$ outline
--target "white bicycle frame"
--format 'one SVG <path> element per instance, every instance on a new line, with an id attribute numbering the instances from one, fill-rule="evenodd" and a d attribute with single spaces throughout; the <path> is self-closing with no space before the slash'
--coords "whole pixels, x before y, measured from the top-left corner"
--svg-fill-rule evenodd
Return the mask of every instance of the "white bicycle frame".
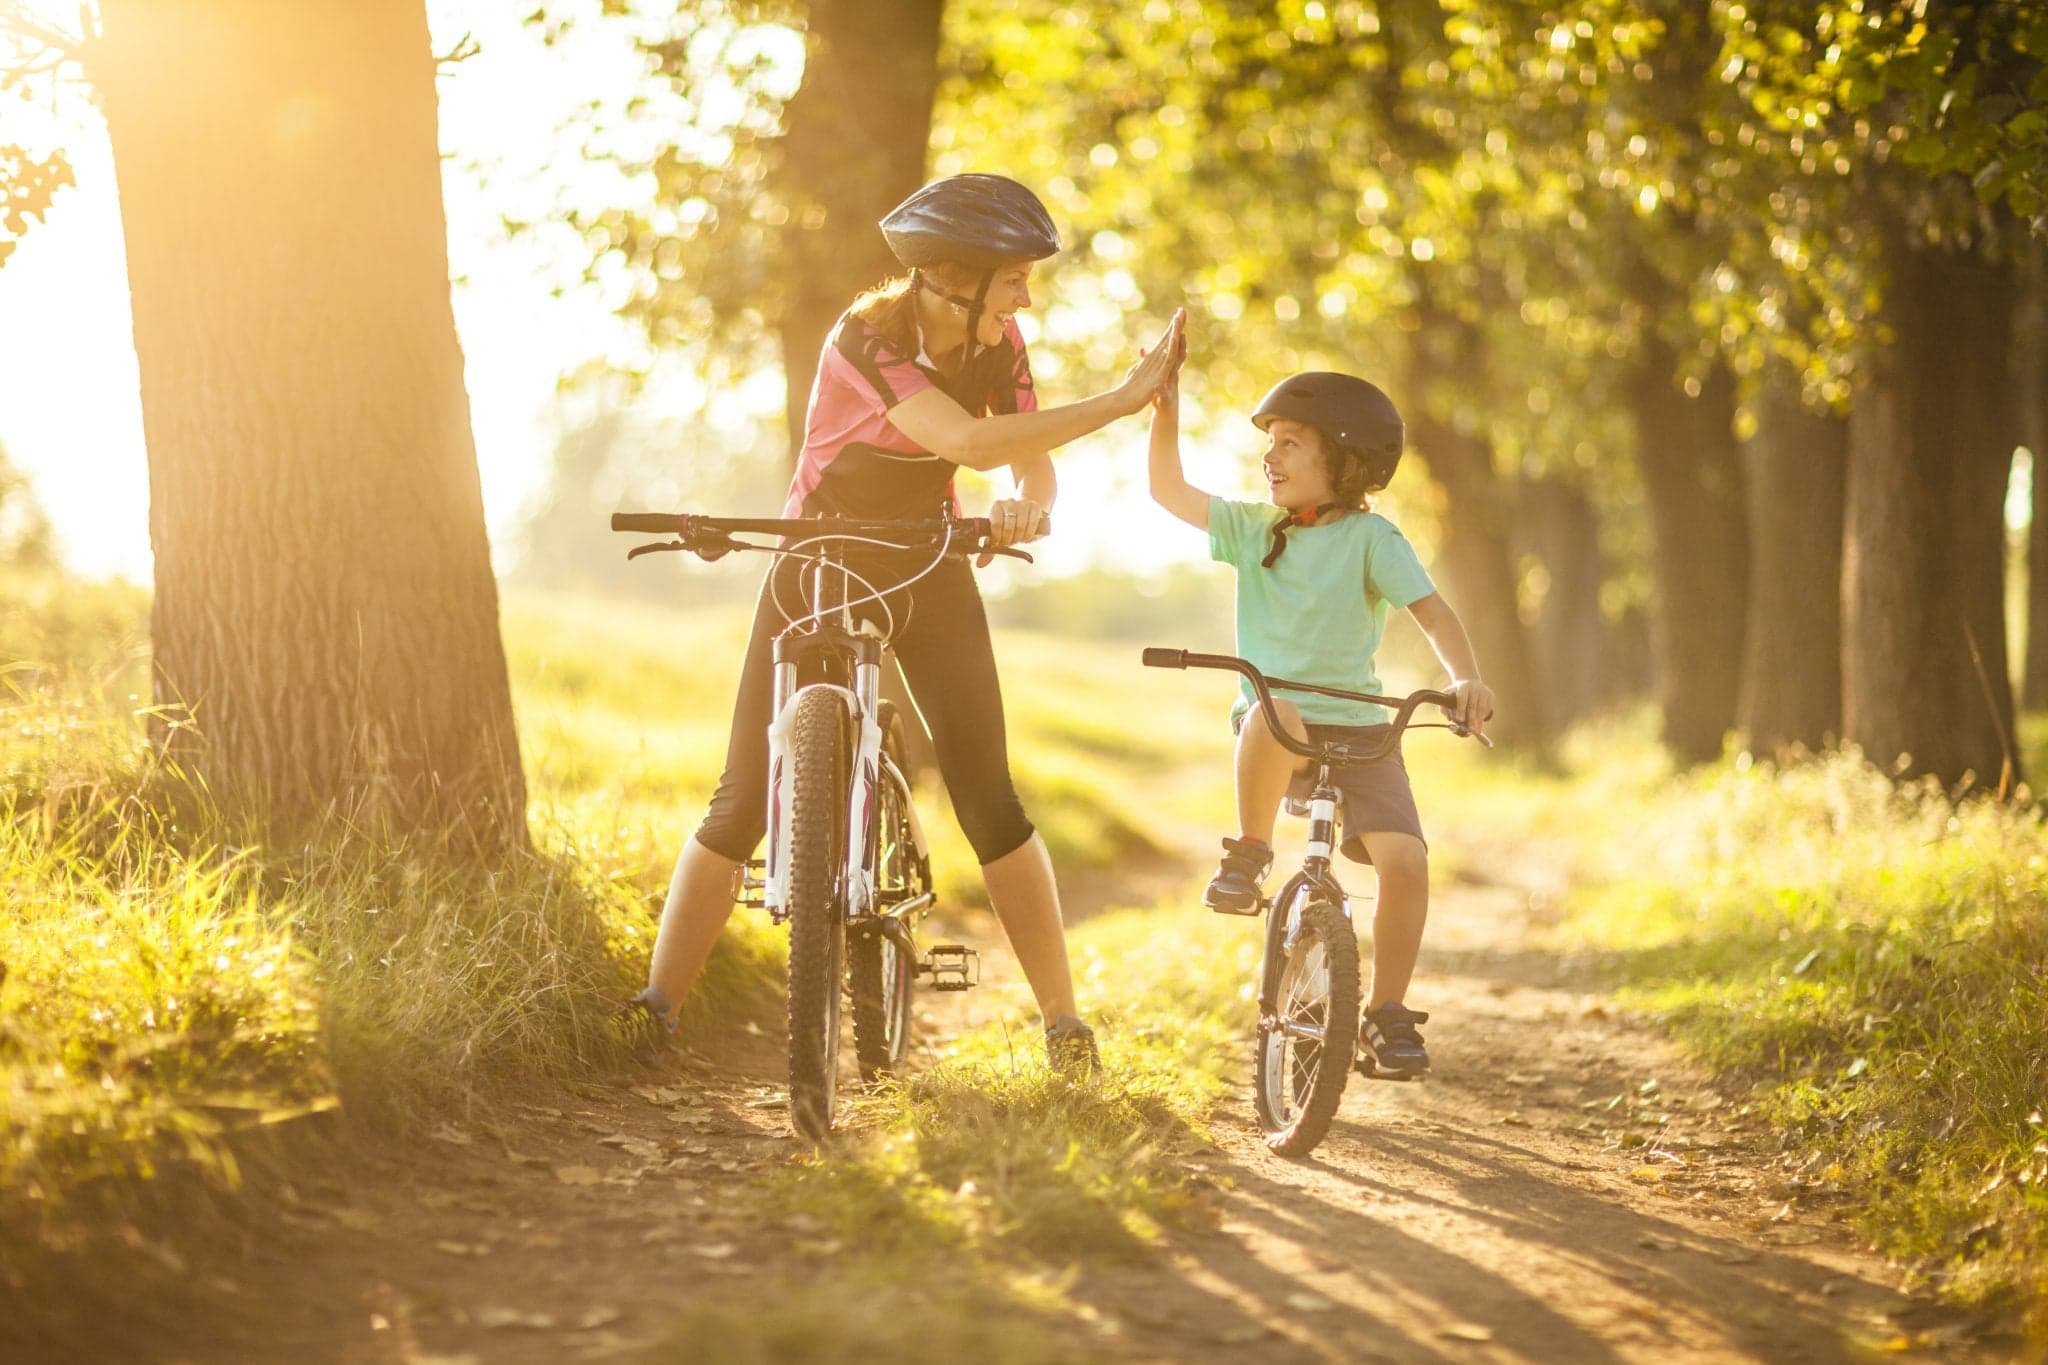
<path id="1" fill-rule="evenodd" d="M 926 845 L 905 777 L 884 754 L 879 699 L 882 632 L 870 621 L 855 622 L 850 607 L 838 608 L 838 627 L 875 645 L 856 661 L 852 689 L 827 682 L 798 686 L 794 663 L 778 663 L 774 679 L 775 708 L 768 730 L 769 758 L 767 857 L 763 886 L 763 903 L 777 921 L 787 917 L 793 829 L 786 815 L 792 805 L 794 774 L 789 759 L 798 704 L 805 694 L 818 690 L 833 692 L 854 724 L 856 740 L 846 799 L 846 862 L 842 872 L 844 914 L 850 921 L 877 912 L 878 806 L 882 781 L 896 783 L 906 809 L 917 858 L 925 857 Z M 821 585 L 829 566 L 822 563 L 814 568 L 814 585 Z"/>

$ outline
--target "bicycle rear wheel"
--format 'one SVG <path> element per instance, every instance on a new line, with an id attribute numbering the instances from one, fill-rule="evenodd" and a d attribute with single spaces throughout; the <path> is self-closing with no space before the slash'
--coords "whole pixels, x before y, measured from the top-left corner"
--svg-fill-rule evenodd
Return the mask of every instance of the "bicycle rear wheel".
<path id="1" fill-rule="evenodd" d="M 1261 1014 L 1255 1059 L 1255 1103 L 1268 1148 L 1284 1156 L 1304 1156 L 1323 1139 L 1337 1110 L 1348 1077 L 1358 1026 L 1361 992 L 1358 947 L 1349 919 L 1327 893 L 1299 880 L 1289 886 L 1270 908 L 1260 999 Z"/>
<path id="2" fill-rule="evenodd" d="M 913 955 L 876 924 L 864 926 L 851 945 L 850 975 L 856 1053 L 862 1081 L 872 1081 L 900 1067 L 909 1049 L 915 964 Z M 883 753 L 891 761 L 882 768 L 877 796 L 876 874 L 878 891 L 892 901 L 922 895 L 929 889 L 929 863 L 919 843 L 910 810 L 910 793 L 901 776 L 905 770 L 902 725 L 891 705 L 882 703 Z"/>
<path id="3" fill-rule="evenodd" d="M 819 1142 L 830 1132 L 835 1107 L 844 929 L 842 873 L 845 863 L 850 721 L 839 693 L 813 687 L 799 694 L 788 761 L 792 766 L 791 843 L 788 900 L 790 931 L 788 1013 L 790 1111 L 798 1133 Z"/>

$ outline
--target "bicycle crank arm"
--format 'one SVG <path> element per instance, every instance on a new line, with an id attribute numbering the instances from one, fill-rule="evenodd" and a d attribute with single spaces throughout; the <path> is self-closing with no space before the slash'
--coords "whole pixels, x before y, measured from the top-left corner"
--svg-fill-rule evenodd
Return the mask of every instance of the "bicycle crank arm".
<path id="1" fill-rule="evenodd" d="M 1286 1037 L 1304 1039 L 1321 1044 L 1326 1036 L 1324 1026 L 1273 1019 L 1269 1017 L 1261 1020 L 1261 1030 L 1269 1032 L 1277 1031 Z"/>

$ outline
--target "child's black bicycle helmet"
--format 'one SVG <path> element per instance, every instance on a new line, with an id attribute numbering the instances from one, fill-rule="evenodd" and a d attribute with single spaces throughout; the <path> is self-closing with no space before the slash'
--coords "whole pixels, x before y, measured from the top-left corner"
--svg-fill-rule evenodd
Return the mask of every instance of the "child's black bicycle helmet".
<path id="1" fill-rule="evenodd" d="M 1405 424 L 1393 402 L 1375 385 L 1352 376 L 1333 372 L 1305 372 L 1286 378 L 1269 391 L 1252 414 L 1252 421 L 1263 431 L 1276 419 L 1294 420 L 1316 428 L 1333 444 L 1354 450 L 1367 464 L 1367 488 L 1386 488 L 1399 462 L 1405 440 Z"/>

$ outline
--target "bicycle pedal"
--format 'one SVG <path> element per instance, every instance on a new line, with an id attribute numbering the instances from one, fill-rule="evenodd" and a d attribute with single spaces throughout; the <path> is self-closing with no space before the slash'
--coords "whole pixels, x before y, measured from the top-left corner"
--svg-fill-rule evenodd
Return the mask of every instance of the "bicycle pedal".
<path id="1" fill-rule="evenodd" d="M 765 909 L 766 875 L 766 864 L 764 859 L 754 859 L 744 864 L 741 872 L 738 894 L 735 899 L 739 905 L 754 909 Z"/>
<path id="2" fill-rule="evenodd" d="M 938 991 L 964 991 L 978 985 L 978 951 L 959 944 L 942 944 L 933 946 L 917 966 L 917 973 L 929 976 L 931 989 Z"/>

